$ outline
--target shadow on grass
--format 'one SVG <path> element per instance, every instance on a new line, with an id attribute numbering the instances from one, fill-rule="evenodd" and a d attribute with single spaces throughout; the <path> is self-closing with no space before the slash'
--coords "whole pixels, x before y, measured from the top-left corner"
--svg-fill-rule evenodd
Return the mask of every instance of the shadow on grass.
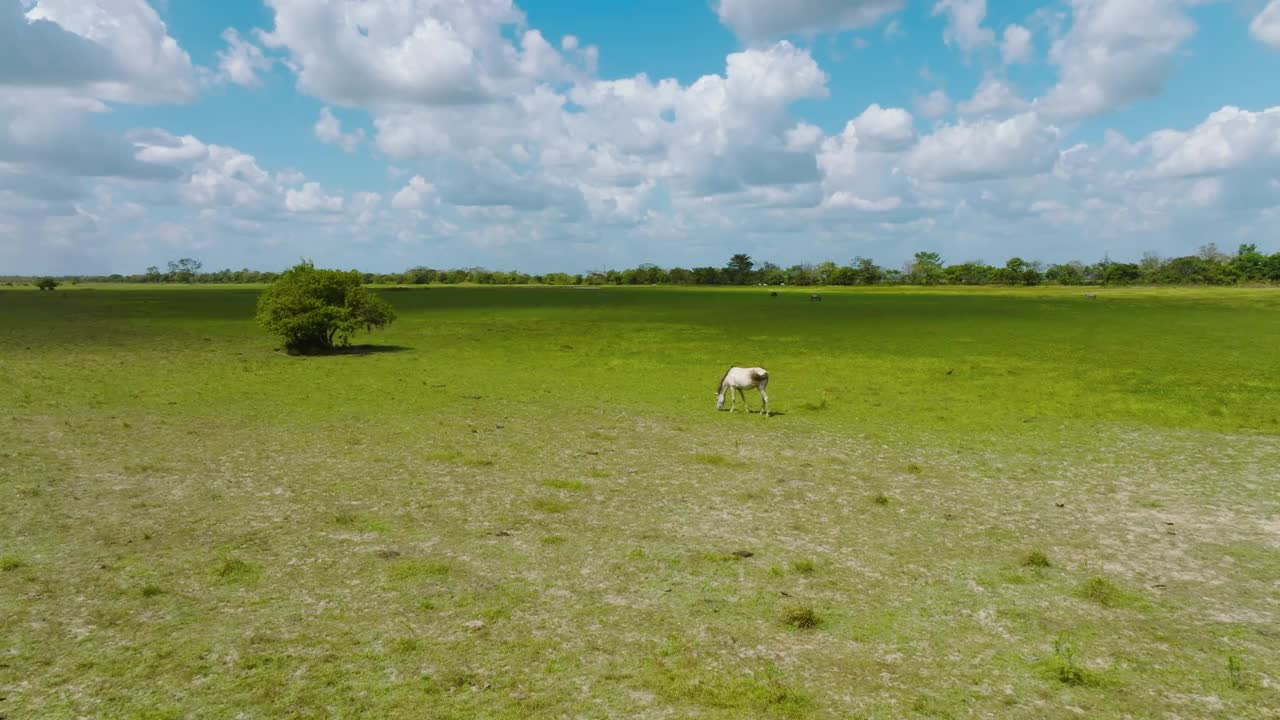
<path id="1" fill-rule="evenodd" d="M 395 345 L 354 345 L 323 350 L 302 352 L 298 351 L 287 352 L 291 355 L 303 357 L 359 356 L 405 352 L 414 350 L 410 347 Z"/>

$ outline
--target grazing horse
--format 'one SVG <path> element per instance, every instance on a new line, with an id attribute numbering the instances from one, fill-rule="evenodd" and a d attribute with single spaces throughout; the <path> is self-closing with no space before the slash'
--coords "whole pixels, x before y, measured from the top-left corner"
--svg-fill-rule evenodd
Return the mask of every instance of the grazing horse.
<path id="1" fill-rule="evenodd" d="M 746 412 L 750 413 L 746 395 L 745 389 L 753 387 L 757 388 L 762 398 L 764 406 L 762 411 L 765 417 L 770 415 L 769 401 L 766 390 L 769 379 L 769 373 L 763 367 L 745 368 L 735 366 L 730 368 L 722 378 L 718 386 L 716 410 L 723 410 L 726 389 L 730 394 L 730 398 L 732 402 L 730 413 L 736 409 L 737 394 L 741 394 L 746 408 Z"/>

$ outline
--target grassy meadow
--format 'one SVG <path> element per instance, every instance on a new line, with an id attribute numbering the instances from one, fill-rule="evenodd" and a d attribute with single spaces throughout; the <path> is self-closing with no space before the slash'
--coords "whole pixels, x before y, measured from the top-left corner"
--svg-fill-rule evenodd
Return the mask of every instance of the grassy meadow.
<path id="1" fill-rule="evenodd" d="M 1071 288 L 824 290 L 822 303 L 808 302 L 809 289 L 539 288 L 383 288 L 401 317 L 348 353 L 292 358 L 252 322 L 259 287 L 80 287 L 49 292 L 0 289 L 0 718 L 933 718 L 1280 718 L 1280 291 L 1261 289 L 1099 289 L 1095 300 Z M 768 367 L 774 417 L 714 411 L 714 387 L 730 364 Z"/>

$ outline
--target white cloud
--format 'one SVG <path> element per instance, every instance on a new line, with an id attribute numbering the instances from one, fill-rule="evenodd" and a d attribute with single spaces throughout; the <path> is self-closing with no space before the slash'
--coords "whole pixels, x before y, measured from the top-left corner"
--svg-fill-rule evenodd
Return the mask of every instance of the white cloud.
<path id="1" fill-rule="evenodd" d="M 321 111 L 320 116 L 313 128 L 314 135 L 322 142 L 336 145 L 346 152 L 351 153 L 365 138 L 364 129 L 357 128 L 354 133 L 343 133 L 339 120 L 333 114 L 330 108 L 324 107 Z"/>
<path id="2" fill-rule="evenodd" d="M 961 115 L 970 116 L 995 115 L 1007 115 L 1021 112 L 1029 107 L 1029 103 L 1019 97 L 1007 83 L 997 77 L 986 77 L 969 100 L 959 103 L 956 108 Z"/>
<path id="3" fill-rule="evenodd" d="M 315 182 L 304 183 L 302 190 L 287 190 L 285 198 L 285 206 L 288 211 L 301 213 L 328 212 L 339 212 L 343 209 L 344 201 L 340 195 L 326 195 L 321 188 L 320 184 Z"/>
<path id="4" fill-rule="evenodd" d="M 90 83 L 124 78 L 124 69 L 116 64 L 115 57 L 102 45 L 65 29 L 51 21 L 37 18 L 27 19 L 20 3 L 8 0 L 0 4 L 0 84 L 34 87 L 80 87 Z"/>
<path id="5" fill-rule="evenodd" d="M 92 95 L 108 100 L 128 102 L 155 102 L 186 101 L 195 98 L 195 72 L 188 55 L 168 33 L 165 25 L 153 8 L 144 0 L 40 0 L 26 14 L 27 19 L 52 21 L 63 29 L 99 46 L 110 56 L 110 77 L 94 79 L 89 84 Z"/>
<path id="6" fill-rule="evenodd" d="M 1006 65 L 1031 62 L 1034 50 L 1032 43 L 1032 33 L 1026 28 L 1016 23 L 1005 27 L 1001 48 L 1002 60 Z"/>
<path id="7" fill-rule="evenodd" d="M 241 38 L 237 30 L 233 28 L 227 28 L 221 36 L 228 44 L 228 48 L 217 52 L 218 68 L 221 78 L 238 85 L 253 88 L 262 85 L 258 74 L 270 69 L 274 61 L 265 56 L 259 47 Z"/>
<path id="8" fill-rule="evenodd" d="M 747 40 L 758 41 L 790 35 L 823 32 L 835 32 L 869 26 L 888 15 L 902 9 L 905 0 L 791 0 L 787 2 L 772 0 L 719 0 L 716 10 L 721 21 L 732 29 L 740 37 Z"/>
<path id="9" fill-rule="evenodd" d="M 1067 34 L 1052 44 L 1049 59 L 1060 68 L 1059 82 L 1035 105 L 1046 117 L 1067 120 L 1098 115 L 1156 95 L 1162 90 L 1178 48 L 1195 32 L 1195 26 L 1183 10 L 1181 0 L 1069 0 L 1074 22 Z"/>
<path id="10" fill-rule="evenodd" d="M 962 51 L 966 53 L 994 44 L 995 36 L 993 30 L 980 26 L 986 14 L 986 0 L 938 0 L 932 11 L 932 15 L 946 14 L 948 20 L 944 38 L 948 45 L 954 44 Z"/>
<path id="11" fill-rule="evenodd" d="M 918 112 L 928 118 L 937 118 L 948 114 L 952 107 L 952 101 L 943 90 L 934 90 L 926 96 L 915 99 L 915 105 Z"/>
<path id="12" fill-rule="evenodd" d="M 1185 132 L 1166 130 L 1153 133 L 1145 142 L 1155 162 L 1153 173 L 1164 176 L 1193 176 L 1222 173 L 1239 169 L 1264 167 L 1280 170 L 1280 106 L 1257 112 L 1250 112 L 1234 107 L 1225 107 L 1213 113 L 1201 124 Z"/>
<path id="13" fill-rule="evenodd" d="M 922 138 L 906 162 L 912 172 L 926 179 L 947 182 L 960 182 L 1033 175 L 1050 171 L 1059 155 L 1057 129 L 1043 123 L 1035 113 L 1025 113 L 1000 122 L 992 121 L 966 122 L 945 126 Z"/>
<path id="14" fill-rule="evenodd" d="M 1280 49 L 1280 0 L 1271 0 L 1250 23 L 1250 32 L 1254 38 L 1276 49 Z"/>
<path id="15" fill-rule="evenodd" d="M 860 148 L 872 151 L 881 151 L 892 152 L 906 149 L 914 142 L 916 134 L 911 114 L 902 108 L 883 108 L 877 104 L 872 104 L 860 115 L 849 123 L 855 132 Z"/>
<path id="16" fill-rule="evenodd" d="M 433 193 L 435 189 L 433 185 L 420 176 L 414 176 L 405 187 L 398 192 L 392 199 L 391 206 L 396 209 L 418 209 L 422 207 L 429 195 Z"/>
<path id="17" fill-rule="evenodd" d="M 435 0 L 362 1 L 351 0 L 317 3 L 312 0 L 266 0 L 274 15 L 274 28 L 260 37 L 267 46 L 288 51 L 301 91 L 338 105 L 380 106 L 389 104 L 450 105 L 486 102 L 532 88 L 536 82 L 568 80 L 577 71 L 535 30 L 523 31 L 518 44 L 507 38 L 507 32 L 525 22 L 522 12 L 509 0 L 471 0 L 467 2 L 439 2 Z M 586 48 L 579 55 L 591 55 Z"/>

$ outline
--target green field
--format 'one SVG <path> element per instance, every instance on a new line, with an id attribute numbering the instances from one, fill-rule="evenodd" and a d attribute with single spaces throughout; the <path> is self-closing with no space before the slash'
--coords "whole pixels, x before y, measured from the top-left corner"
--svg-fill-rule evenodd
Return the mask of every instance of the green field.
<path id="1" fill-rule="evenodd" d="M 1102 289 L 1090 300 L 1077 288 L 824 290 L 821 304 L 800 290 L 629 288 L 384 288 L 400 319 L 347 354 L 291 358 L 252 322 L 258 288 L 81 287 L 53 292 L 0 290 L 0 718 L 1079 718 L 1278 718 L 1280 707 L 1280 290 Z M 766 366 L 775 417 L 715 412 L 713 388 L 729 364 Z"/>

